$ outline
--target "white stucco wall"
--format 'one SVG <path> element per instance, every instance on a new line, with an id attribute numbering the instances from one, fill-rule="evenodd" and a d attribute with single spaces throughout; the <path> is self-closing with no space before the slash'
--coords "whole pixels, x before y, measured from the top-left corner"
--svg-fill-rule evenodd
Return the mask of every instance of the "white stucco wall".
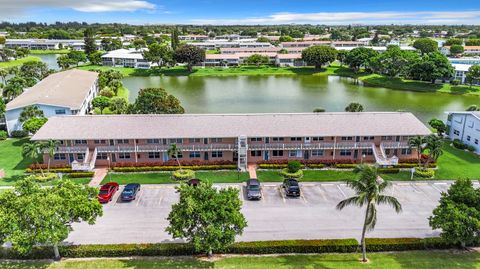
<path id="1" fill-rule="evenodd" d="M 480 154 L 480 119 L 470 113 L 451 113 L 449 117 L 449 121 L 447 123 L 449 126 L 449 130 L 448 135 L 451 140 L 458 139 L 468 145 L 472 146 L 476 149 L 475 153 Z"/>

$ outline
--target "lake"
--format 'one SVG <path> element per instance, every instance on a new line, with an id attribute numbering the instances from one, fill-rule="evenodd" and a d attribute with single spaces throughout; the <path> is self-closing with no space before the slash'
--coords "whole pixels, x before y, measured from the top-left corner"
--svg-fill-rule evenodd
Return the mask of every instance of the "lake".
<path id="1" fill-rule="evenodd" d="M 60 54 L 32 54 L 32 56 L 35 56 L 41 58 L 42 61 L 47 64 L 47 65 L 49 69 L 60 70 L 60 68 L 57 63 L 57 58 L 62 55 Z"/>
<path id="2" fill-rule="evenodd" d="M 413 92 L 366 86 L 353 79 L 334 76 L 299 76 L 239 76 L 217 77 L 188 77 L 184 76 L 176 77 L 171 76 L 155 77 L 127 77 L 123 79 L 123 83 L 130 91 L 130 102 L 134 101 L 140 89 L 148 87 L 162 87 L 175 96 L 179 98 L 187 113 L 229 113 L 282 112 L 312 112 L 314 108 L 321 107 L 330 112 L 344 111 L 345 106 L 352 102 L 359 102 L 364 106 L 366 111 L 396 111 L 400 110 L 412 112 L 423 121 L 426 122 L 434 117 L 446 119 L 445 111 L 452 111 L 463 110 L 471 104 L 480 104 L 480 98 L 475 96 L 464 96 L 435 93 Z"/>

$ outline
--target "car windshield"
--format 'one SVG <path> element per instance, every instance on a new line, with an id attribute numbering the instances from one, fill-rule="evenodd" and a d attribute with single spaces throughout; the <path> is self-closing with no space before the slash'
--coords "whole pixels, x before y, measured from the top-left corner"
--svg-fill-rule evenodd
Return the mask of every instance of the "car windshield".
<path id="1" fill-rule="evenodd" d="M 125 190 L 124 189 L 123 194 L 128 194 L 126 195 L 131 194 L 134 192 L 131 190 Z"/>
<path id="2" fill-rule="evenodd" d="M 291 180 L 293 181 L 289 181 L 290 186 L 293 187 L 298 187 L 298 183 L 299 182 L 295 181 Z"/>
<path id="3" fill-rule="evenodd" d="M 255 190 L 253 191 L 258 190 L 260 189 L 259 185 L 250 185 L 249 188 L 249 190 Z"/>
<path id="4" fill-rule="evenodd" d="M 100 190 L 99 194 L 107 194 L 108 192 L 108 190 L 106 189 L 102 190 Z"/>

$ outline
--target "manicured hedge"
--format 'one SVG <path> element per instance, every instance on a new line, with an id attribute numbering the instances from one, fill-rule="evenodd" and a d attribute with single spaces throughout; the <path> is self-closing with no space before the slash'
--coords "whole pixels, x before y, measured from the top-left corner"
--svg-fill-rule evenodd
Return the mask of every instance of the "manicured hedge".
<path id="1" fill-rule="evenodd" d="M 437 238 L 366 238 L 366 243 L 367 251 L 371 251 L 375 252 L 380 251 L 402 251 L 413 250 L 436 249 L 446 249 L 455 247 L 440 238 L 436 237 Z"/>
<path id="2" fill-rule="evenodd" d="M 229 247 L 226 253 L 237 254 L 264 254 L 287 253 L 317 253 L 340 252 L 357 252 L 359 243 L 356 239 L 334 239 L 332 240 L 293 240 L 271 241 L 245 242 L 238 242 Z"/>
<path id="3" fill-rule="evenodd" d="M 400 172 L 400 169 L 398 168 L 379 168 L 378 171 L 379 173 L 386 174 L 395 174 Z"/>
<path id="4" fill-rule="evenodd" d="M 113 167 L 112 170 L 116 172 L 138 172 L 159 171 L 174 171 L 179 170 L 179 166 L 163 166 L 141 167 L 135 167 L 132 166 L 128 167 Z M 182 169 L 195 170 L 230 170 L 237 169 L 237 165 L 200 165 L 198 166 L 182 166 Z"/>
<path id="5" fill-rule="evenodd" d="M 179 167 L 177 161 L 173 160 L 168 160 L 170 161 L 162 162 L 144 162 L 132 163 L 118 162 L 114 164 L 114 167 L 146 167 L 169 166 L 175 166 Z M 209 165 L 207 166 L 214 165 L 233 165 L 237 164 L 232 161 L 228 160 L 210 161 L 202 161 L 198 160 L 188 161 L 182 161 L 181 159 L 180 164 L 183 166 L 202 166 Z"/>
<path id="6" fill-rule="evenodd" d="M 94 172 L 72 172 L 67 175 L 68 178 L 87 178 L 92 177 L 94 176 Z"/>

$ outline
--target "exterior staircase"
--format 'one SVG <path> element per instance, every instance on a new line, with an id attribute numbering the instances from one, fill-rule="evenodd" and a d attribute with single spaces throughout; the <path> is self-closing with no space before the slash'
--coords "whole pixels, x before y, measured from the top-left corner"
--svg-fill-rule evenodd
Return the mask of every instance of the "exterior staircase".
<path id="1" fill-rule="evenodd" d="M 93 151 L 91 151 L 87 148 L 84 157 L 85 155 L 83 162 L 81 163 L 77 161 L 71 162 L 72 170 L 81 171 L 93 171 L 95 164 L 97 156 L 97 151 L 96 147 Z"/>
<path id="2" fill-rule="evenodd" d="M 388 158 L 386 157 L 383 149 L 382 146 L 378 146 L 374 144 L 373 147 L 372 145 L 374 155 L 376 160 L 376 163 L 381 166 L 390 166 L 398 164 L 398 157 L 394 156 L 390 158 Z"/>
<path id="3" fill-rule="evenodd" d="M 238 137 L 238 169 L 243 172 L 247 170 L 247 151 L 248 147 L 247 142 L 247 137 L 245 136 L 242 136 Z"/>

